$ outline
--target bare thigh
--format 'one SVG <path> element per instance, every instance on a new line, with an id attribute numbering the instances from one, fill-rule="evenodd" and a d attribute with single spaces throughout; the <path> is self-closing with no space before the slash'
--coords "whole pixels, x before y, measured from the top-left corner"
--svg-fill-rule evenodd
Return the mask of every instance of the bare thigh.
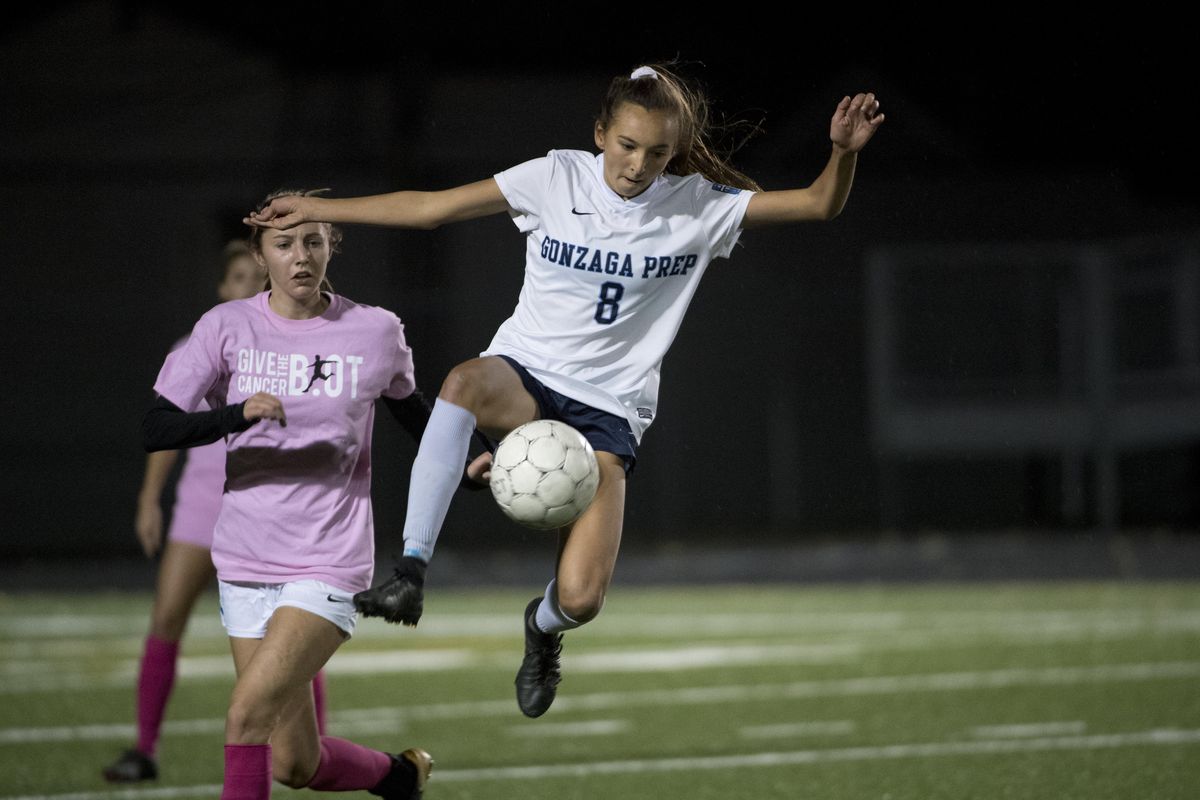
<path id="1" fill-rule="evenodd" d="M 344 633 L 329 621 L 298 608 L 281 607 L 272 615 L 266 635 L 261 639 L 230 638 L 237 676 L 226 724 L 226 742 L 232 744 L 271 744 L 276 779 L 294 786 L 304 786 L 318 767 L 320 747 L 311 687 L 312 679 L 346 638 Z"/>
<path id="2" fill-rule="evenodd" d="M 524 387 L 518 374 L 506 361 L 498 357 L 488 356 L 465 361 L 453 368 L 441 387 L 438 398 L 451 402 L 472 412 L 476 419 L 477 428 L 493 438 L 500 438 L 520 425 L 538 418 L 538 408 L 535 400 Z"/>
<path id="3" fill-rule="evenodd" d="M 595 499 L 579 520 L 561 534 L 556 576 L 559 605 L 568 616 L 580 622 L 586 622 L 599 613 L 614 572 L 622 534 L 626 481 L 623 460 L 612 453 L 597 452 L 601 478 Z"/>
<path id="4" fill-rule="evenodd" d="M 151 620 L 150 634 L 158 638 L 169 641 L 178 641 L 182 636 L 194 604 L 200 593 L 213 584 L 215 573 L 209 549 L 188 543 L 168 540 L 159 567 L 156 583 L 156 591 Z"/>

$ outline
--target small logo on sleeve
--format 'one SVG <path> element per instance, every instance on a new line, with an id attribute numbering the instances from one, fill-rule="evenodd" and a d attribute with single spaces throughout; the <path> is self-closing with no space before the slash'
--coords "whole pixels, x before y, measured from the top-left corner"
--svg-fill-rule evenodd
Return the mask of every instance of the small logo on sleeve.
<path id="1" fill-rule="evenodd" d="M 572 213 L 576 215 L 590 215 L 596 213 L 593 211 L 580 211 L 573 207 L 572 208 Z"/>
<path id="2" fill-rule="evenodd" d="M 715 183 L 711 185 L 713 190 L 733 195 L 739 194 L 742 190 L 738 188 L 718 183 Z"/>
<path id="3" fill-rule="evenodd" d="M 649 408 L 639 407 L 636 410 L 639 419 L 653 420 L 653 411 Z"/>

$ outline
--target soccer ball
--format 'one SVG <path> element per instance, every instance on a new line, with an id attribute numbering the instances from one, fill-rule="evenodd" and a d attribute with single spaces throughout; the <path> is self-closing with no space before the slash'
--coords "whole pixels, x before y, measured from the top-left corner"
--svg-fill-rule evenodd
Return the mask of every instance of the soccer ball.
<path id="1" fill-rule="evenodd" d="M 500 442 L 493 457 L 490 485 L 495 500 L 507 516 L 525 526 L 540 530 L 556 529 L 575 521 L 592 502 L 599 484 L 599 467 L 593 448 L 580 432 L 563 422 L 554 420 L 536 420 L 515 428 Z"/>

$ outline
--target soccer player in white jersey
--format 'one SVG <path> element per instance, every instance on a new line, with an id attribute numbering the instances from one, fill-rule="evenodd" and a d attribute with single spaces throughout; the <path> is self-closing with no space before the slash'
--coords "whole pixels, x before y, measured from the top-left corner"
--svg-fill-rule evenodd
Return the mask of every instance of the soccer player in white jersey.
<path id="1" fill-rule="evenodd" d="M 223 303 L 201 316 L 184 346 L 169 355 L 154 385 L 159 400 L 143 421 L 145 444 L 148 451 L 201 445 L 224 437 L 226 445 L 225 488 L 213 535 L 212 556 L 219 583 L 222 621 L 228 633 L 237 677 L 226 716 L 224 800 L 267 800 L 273 778 L 291 787 L 328 791 L 366 789 L 389 800 L 418 800 L 433 763 L 427 752 L 413 747 L 396 756 L 318 733 L 310 681 L 355 628 L 354 594 L 370 587 L 374 563 L 373 526 L 370 496 L 372 433 L 375 401 L 380 400 L 418 440 L 430 413 L 414 384 L 412 357 L 399 319 L 389 311 L 353 302 L 332 292 L 324 276 L 339 233 L 328 223 L 312 222 L 287 230 L 256 229 L 250 241 L 256 259 L 268 272 L 270 289 L 247 299 Z"/>
<path id="2" fill-rule="evenodd" d="M 364 198 L 282 198 L 246 219 L 251 224 L 283 229 L 310 220 L 427 228 L 495 213 L 509 213 L 526 239 L 526 271 L 518 305 L 480 357 L 458 364 L 444 381 L 413 466 L 401 562 L 389 581 L 354 598 L 361 612 L 412 626 L 421 614 L 424 576 L 475 426 L 496 438 L 533 418 L 558 418 L 579 429 L 596 449 L 602 477 L 593 505 L 572 525 L 561 531 L 556 576 L 525 610 L 526 653 L 515 680 L 519 708 L 529 717 L 545 713 L 560 683 L 561 633 L 588 622 L 600 612 L 615 564 L 622 531 L 626 476 L 636 461 L 636 446 L 656 412 L 660 365 L 705 269 L 713 258 L 729 256 L 744 227 L 833 219 L 841 212 L 851 187 L 858 155 L 884 120 L 878 100 L 868 92 L 840 100 L 830 123 L 831 157 L 820 175 L 807 188 L 767 192 L 713 153 L 707 142 L 707 102 L 665 65 L 643 66 L 610 82 L 594 130 L 597 154 L 557 150 L 478 182 L 439 192 L 406 191 Z"/>

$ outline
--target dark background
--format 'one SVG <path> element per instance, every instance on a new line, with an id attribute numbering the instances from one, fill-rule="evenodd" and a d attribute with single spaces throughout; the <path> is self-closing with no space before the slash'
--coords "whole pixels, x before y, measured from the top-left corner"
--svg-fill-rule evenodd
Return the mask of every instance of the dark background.
<path id="1" fill-rule="evenodd" d="M 891 489 L 906 496 L 898 512 L 881 512 L 881 456 L 870 435 L 865 264 L 872 253 L 935 245 L 1065 245 L 1193 241 L 1199 229 L 1193 48 L 1181 22 L 1159 18 L 1076 24 L 993 7 L 972 18 L 832 18 L 674 19 L 668 7 L 599 6 L 583 13 L 454 5 L 441 12 L 365 4 L 181 8 L 146 2 L 45 3 L 12 12 L 0 30 L 0 242 L 6 286 L 1 556 L 106 558 L 136 554 L 131 515 L 143 464 L 137 427 L 165 352 L 215 299 L 219 251 L 261 196 L 278 187 L 331 187 L 335 197 L 474 181 L 553 148 L 591 149 L 592 118 L 608 79 L 646 61 L 679 56 L 725 114 L 762 123 L 735 161 L 768 189 L 805 185 L 828 158 L 827 121 L 842 94 L 875 90 L 888 120 L 863 155 L 848 208 L 834 223 L 751 231 L 732 260 L 715 263 L 664 366 L 660 417 L 646 436 L 629 493 L 626 547 L 666 552 L 699 544 L 791 543 L 1014 529 L 1061 537 L 1097 528 L 1094 514 L 1067 515 L 1046 491 L 1060 465 L 1044 452 L 971 453 L 890 463 Z M 496 216 L 431 232 L 350 228 L 330 275 L 340 293 L 395 310 L 406 323 L 421 385 L 432 395 L 450 366 L 481 350 L 517 300 L 524 247 L 509 220 Z M 1199 522 L 1197 442 L 1184 436 L 1121 455 L 1120 528 L 1192 532 Z M 461 556 L 544 542 L 504 521 L 485 494 L 462 498 L 451 511 L 441 546 Z M 1002 306 L 988 322 L 990 282 L 951 287 L 983 303 L 956 307 L 940 281 L 913 295 L 947 340 L 985 343 L 1012 319 Z M 414 445 L 384 416 L 376 425 L 375 497 L 380 538 L 398 534 Z M 978 364 L 920 332 L 913 347 L 941 377 L 978 373 Z M 1152 352 L 1159 345 L 1138 323 L 1166 313 L 1151 302 L 1126 328 L 1131 346 Z"/>

